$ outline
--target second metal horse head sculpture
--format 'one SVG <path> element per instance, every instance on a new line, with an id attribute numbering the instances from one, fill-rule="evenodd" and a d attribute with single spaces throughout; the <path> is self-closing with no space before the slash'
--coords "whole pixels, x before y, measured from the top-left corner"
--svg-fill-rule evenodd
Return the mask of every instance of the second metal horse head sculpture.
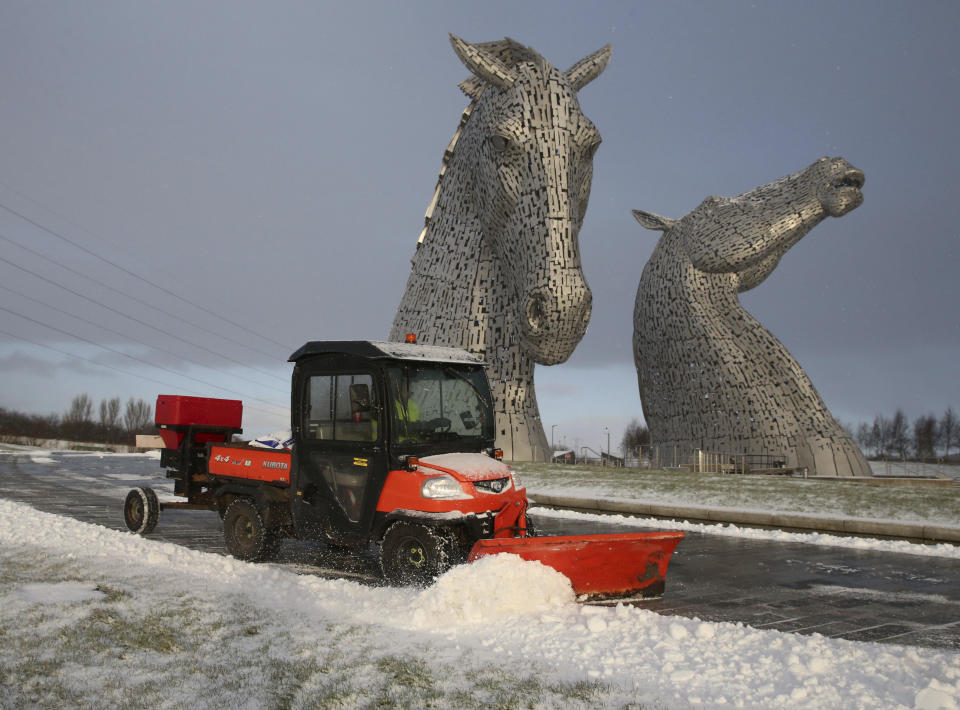
<path id="1" fill-rule="evenodd" d="M 664 233 L 642 273 L 634 311 L 634 353 L 644 414 L 653 441 L 667 447 L 779 460 L 789 468 L 805 468 L 818 475 L 835 476 L 870 475 L 870 466 L 850 436 L 832 416 L 802 368 L 778 340 L 740 305 L 738 294 L 756 287 L 771 274 L 787 251 L 826 217 L 841 217 L 861 205 L 864 173 L 841 158 L 822 158 L 805 169 L 732 198 L 712 196 L 683 218 L 674 221 L 645 211 L 633 211 L 641 225 Z"/>

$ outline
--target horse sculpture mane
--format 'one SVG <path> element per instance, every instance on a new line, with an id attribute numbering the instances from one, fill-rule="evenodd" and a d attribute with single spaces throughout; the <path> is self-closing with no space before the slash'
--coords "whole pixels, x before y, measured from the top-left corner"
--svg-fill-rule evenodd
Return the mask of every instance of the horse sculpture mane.
<path id="1" fill-rule="evenodd" d="M 412 331 L 422 343 L 464 348 L 485 358 L 495 398 L 497 445 L 513 460 L 547 460 L 550 455 L 536 402 L 533 379 L 534 363 L 553 364 L 566 361 L 585 332 L 590 314 L 591 294 L 581 270 L 578 237 L 589 197 L 593 154 L 600 141 L 599 133 L 580 110 L 576 92 L 603 72 L 611 52 L 607 46 L 561 72 L 533 50 L 510 39 L 471 45 L 451 35 L 453 49 L 472 74 L 460 87 L 471 100 L 445 153 L 437 185 L 412 262 L 412 270 L 388 338 L 399 341 Z"/>
<path id="2" fill-rule="evenodd" d="M 696 449 L 710 453 L 767 457 L 768 463 L 778 460 L 790 468 L 805 468 L 818 475 L 870 475 L 869 465 L 854 442 L 832 416 L 801 367 L 779 341 L 740 305 L 737 294 L 753 288 L 769 276 L 785 253 L 826 216 L 839 217 L 858 207 L 862 200 L 863 173 L 841 158 L 823 158 L 804 170 L 733 198 L 710 197 L 679 221 L 636 210 L 634 214 L 642 226 L 664 232 L 641 276 L 634 313 L 634 354 L 643 409 L 653 442 L 686 452 Z"/>

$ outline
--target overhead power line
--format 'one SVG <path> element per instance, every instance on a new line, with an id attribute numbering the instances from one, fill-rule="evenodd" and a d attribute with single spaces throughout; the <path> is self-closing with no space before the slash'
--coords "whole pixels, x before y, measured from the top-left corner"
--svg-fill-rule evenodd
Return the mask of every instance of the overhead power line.
<path id="1" fill-rule="evenodd" d="M 205 351 L 215 356 L 219 359 L 226 360 L 240 366 L 259 371 L 274 379 L 285 380 L 271 373 L 266 372 L 223 354 L 221 351 L 216 351 L 199 344 L 194 343 L 160 327 L 152 325 L 142 320 L 127 314 L 115 308 L 60 284 L 38 273 L 9 260 L 4 257 L 0 257 L 0 261 L 31 275 L 41 280 L 87 301 L 139 324 L 152 329 L 186 344 Z"/>
<path id="2" fill-rule="evenodd" d="M 41 343 L 5 330 L 0 329 L 0 334 L 26 342 L 32 345 L 46 349 L 107 369 L 140 379 L 171 388 L 174 390 L 204 397 L 207 393 L 203 393 L 192 390 L 144 375 L 132 372 L 66 351 L 47 344 Z M 276 417 L 276 412 L 270 411 L 257 406 L 244 404 L 244 408 L 261 412 Z"/>
<path id="3" fill-rule="evenodd" d="M 116 288 L 98 279 L 92 277 L 68 265 L 12 239 L 0 233 L 0 239 L 61 268 L 122 296 L 154 310 L 176 319 L 178 321 L 194 327 L 208 335 L 212 332 L 208 327 L 196 323 L 180 314 L 169 311 L 125 291 Z M 268 353 L 241 341 L 216 333 L 218 337 L 270 358 L 277 357 L 272 353 Z"/>
<path id="4" fill-rule="evenodd" d="M 160 351 L 176 358 L 185 360 L 201 367 L 208 367 L 203 363 L 186 359 L 180 354 L 159 346 L 150 344 L 102 324 L 78 315 L 16 290 L 0 284 L 0 289 L 13 293 L 23 298 L 80 321 L 104 330 L 126 340 L 130 340 L 146 347 Z M 258 387 L 265 386 L 248 378 L 235 375 L 234 376 Z"/>
<path id="5" fill-rule="evenodd" d="M 131 270 L 126 268 L 46 226 L 36 221 L 24 214 L 0 202 L 0 207 L 41 230 L 85 253 L 125 273 L 190 306 L 201 310 L 254 336 L 290 351 L 294 348 L 255 331 L 243 324 L 238 323 L 199 304 L 195 303 Z"/>
<path id="6" fill-rule="evenodd" d="M 244 397 L 243 393 L 190 376 L 165 367 L 148 362 L 137 357 L 111 347 L 100 344 L 83 337 L 4 307 L 0 305 L 0 310 L 46 328 L 89 344 L 112 353 L 125 357 L 141 364 L 168 372 L 180 377 L 239 396 Z M 287 406 L 255 397 L 247 397 L 249 399 L 282 409 Z"/>

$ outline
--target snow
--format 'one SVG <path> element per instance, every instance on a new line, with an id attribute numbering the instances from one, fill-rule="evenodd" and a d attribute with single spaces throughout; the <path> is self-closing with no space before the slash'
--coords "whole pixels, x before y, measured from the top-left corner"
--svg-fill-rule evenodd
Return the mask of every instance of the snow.
<path id="1" fill-rule="evenodd" d="M 452 453 L 429 456 L 419 459 L 420 463 L 429 466 L 436 466 L 455 471 L 468 480 L 479 480 L 488 479 L 495 476 L 501 478 L 510 476 L 510 470 L 508 466 L 500 461 L 480 453 Z"/>
<path id="2" fill-rule="evenodd" d="M 915 699 L 915 707 L 919 710 L 957 710 L 958 706 L 954 689 L 941 683 L 934 679 L 930 681 L 930 685 L 919 692 Z"/>
<path id="3" fill-rule="evenodd" d="M 413 618 L 414 624 L 429 630 L 462 625 L 482 625 L 497 624 L 518 616 L 550 611 L 574 602 L 574 594 L 570 582 L 564 575 L 538 562 L 528 562 L 514 555 L 501 554 L 484 557 L 472 564 L 452 568 L 419 594 Z"/>
<path id="4" fill-rule="evenodd" d="M 461 684 L 482 670 L 495 669 L 499 678 L 532 677 L 551 682 L 599 682 L 601 686 L 589 706 L 619 707 L 631 702 L 659 707 L 816 708 L 956 708 L 960 697 L 960 655 L 956 652 L 836 640 L 658 614 L 631 606 L 595 607 L 576 605 L 562 577 L 540 565 L 505 556 L 488 557 L 472 565 L 453 569 L 425 590 L 369 587 L 351 581 L 299 576 L 277 565 L 254 565 L 36 511 L 21 504 L 0 500 L 0 562 L 21 560 L 72 565 L 73 575 L 84 578 L 65 587 L 55 581 L 44 587 L 0 583 L 0 625 L 10 637 L 19 632 L 25 604 L 85 604 L 93 614 L 93 579 L 123 590 L 126 597 L 116 602 L 122 615 L 177 599 L 189 608 L 238 606 L 259 617 L 241 621 L 226 636 L 241 639 L 261 626 L 270 627 L 272 653 L 296 657 L 313 654 L 332 671 L 350 680 L 356 659 L 322 656 L 326 647 L 350 632 L 364 655 L 412 658 L 434 672 L 435 683 L 448 683 L 455 668 Z M 167 705 L 205 705 L 210 677 L 183 673 L 162 690 Z M 95 688 L 105 670 L 92 662 L 61 667 L 60 682 Z M 165 667 L 155 650 L 127 650 L 112 662 L 160 673 Z M 240 693 L 250 708 L 270 705 L 267 699 L 256 700 L 266 679 L 255 672 L 245 674 L 229 692 Z M 51 649 L 63 636 L 56 622 L 29 633 L 49 633 Z M 209 660 L 230 667 L 238 649 L 230 646 Z M 0 646 L 0 668 L 16 659 Z M 227 706 L 240 698 L 217 696 L 217 702 Z M 179 628 L 186 618 L 170 618 L 165 623 Z M 373 681 L 357 669 L 360 685 Z M 456 706 L 454 694 L 440 706 Z M 194 644 L 204 646 L 202 634 Z"/>
<path id="5" fill-rule="evenodd" d="M 15 588 L 13 593 L 21 599 L 30 603 L 41 604 L 56 604 L 61 603 L 65 604 L 95 600 L 104 597 L 103 593 L 89 583 L 69 581 L 54 583 L 41 583 L 25 584 Z"/>
<path id="6" fill-rule="evenodd" d="M 399 359 L 454 363 L 483 364 L 483 359 L 462 349 L 431 345 L 427 345 L 393 342 L 371 341 L 371 344 L 389 356 Z"/>
<path id="7" fill-rule="evenodd" d="M 801 478 L 785 476 L 735 475 L 683 471 L 588 467 L 579 465 L 563 465 L 514 463 L 514 470 L 520 474 L 530 495 L 536 500 L 538 494 L 590 499 L 603 499 L 715 511 L 732 510 L 756 513 L 800 513 L 810 517 L 848 518 L 955 526 L 960 518 L 960 488 L 949 485 L 904 485 Z M 960 466 L 942 465 L 942 478 L 960 477 Z M 911 472 L 918 473 L 923 469 L 923 464 L 912 464 Z M 928 475 L 935 472 L 931 465 L 926 465 Z M 916 475 L 898 475 L 899 478 L 918 478 Z M 881 481 L 889 476 L 876 476 Z"/>
<path id="8" fill-rule="evenodd" d="M 617 707 L 629 704 L 668 708 L 899 708 L 933 710 L 960 708 L 960 654 L 951 651 L 845 641 L 653 613 L 632 606 L 596 607 L 576 605 L 566 579 L 549 568 L 508 555 L 485 557 L 473 564 L 452 569 L 426 589 L 395 589 L 301 575 L 282 565 L 254 565 L 36 511 L 20 504 L 0 499 L 0 697 L 12 692 L 14 706 L 137 705 L 138 692 L 153 692 L 151 705 L 174 707 L 316 706 L 319 678 L 347 689 L 343 706 L 372 705 L 369 688 L 381 687 L 392 706 L 416 705 L 425 686 L 412 680 L 413 695 L 396 701 L 396 682 L 382 672 L 392 658 L 422 669 L 439 695 L 434 707 L 461 707 L 460 692 L 482 698 L 475 705 Z M 162 473 L 152 475 L 70 470 L 70 461 L 124 461 L 119 454 L 32 451 L 28 456 L 42 459 L 33 476 L 68 476 L 79 485 L 94 481 L 104 494 L 121 500 L 132 479 L 165 491 Z M 688 523 L 669 524 L 670 529 L 956 558 L 960 548 Z M 75 658 L 64 645 L 75 629 L 105 621 L 120 627 L 126 619 L 153 618 L 149 648 L 127 647 L 103 656 L 86 649 L 99 638 L 90 635 Z M 521 686 L 534 678 L 541 688 L 511 704 L 486 694 L 477 678 L 493 676 L 498 687 Z M 534 514 L 664 528 L 664 521 L 535 509 Z M 46 659 L 67 656 L 53 676 L 39 675 L 19 650 L 25 638 L 36 645 L 33 655 Z M 595 684 L 589 701 L 551 689 L 563 684 Z M 45 683 L 63 683 L 74 703 L 41 694 Z M 323 668 L 304 681 L 277 668 Z M 161 630 L 170 628 L 180 636 L 165 642 Z M 478 454 L 487 471 L 495 461 Z M 121 697 L 119 688 L 139 688 Z M 161 642 L 176 650 L 164 655 Z M 154 452 L 140 460 L 155 462 Z"/>

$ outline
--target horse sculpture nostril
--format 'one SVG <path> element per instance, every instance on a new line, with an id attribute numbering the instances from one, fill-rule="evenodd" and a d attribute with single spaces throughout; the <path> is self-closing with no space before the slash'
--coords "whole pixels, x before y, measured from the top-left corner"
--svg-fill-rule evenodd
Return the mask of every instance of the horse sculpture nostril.
<path id="1" fill-rule="evenodd" d="M 546 310 L 544 300 L 541 295 L 534 295 L 528 300 L 526 312 L 526 317 L 529 330 L 531 334 L 537 334 L 543 326 L 546 315 Z"/>

